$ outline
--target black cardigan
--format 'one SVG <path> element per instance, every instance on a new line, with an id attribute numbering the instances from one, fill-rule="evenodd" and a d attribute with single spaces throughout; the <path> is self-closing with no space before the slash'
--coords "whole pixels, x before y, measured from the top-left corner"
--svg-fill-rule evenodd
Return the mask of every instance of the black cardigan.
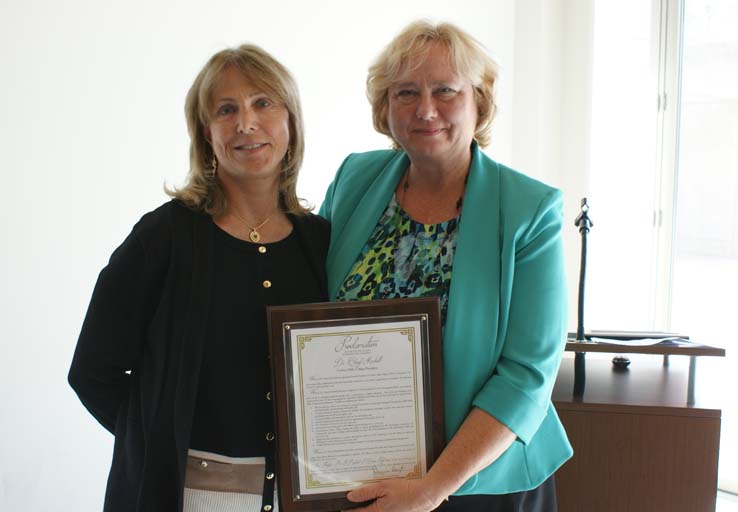
<path id="1" fill-rule="evenodd" d="M 114 253 L 98 278 L 77 345 L 68 378 L 83 404 L 99 422 L 115 436 L 113 459 L 106 490 L 104 511 L 182 511 L 185 465 L 197 392 L 198 379 L 211 291 L 211 273 L 214 225 L 208 215 L 191 211 L 175 199 L 144 216 Z M 321 285 L 322 301 L 327 297 L 324 265 L 329 239 L 329 225 L 323 218 L 310 215 L 291 218 L 301 246 Z"/>

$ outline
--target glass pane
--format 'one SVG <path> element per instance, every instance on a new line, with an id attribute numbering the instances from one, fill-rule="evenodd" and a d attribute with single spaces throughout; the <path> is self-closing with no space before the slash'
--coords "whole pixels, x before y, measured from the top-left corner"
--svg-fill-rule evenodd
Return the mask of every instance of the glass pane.
<path id="1" fill-rule="evenodd" d="M 727 358 L 721 361 L 698 361 L 699 379 L 713 379 L 724 384 L 721 449 L 719 475 L 721 487 L 738 492 L 738 404 L 734 390 L 738 365 L 738 329 L 735 322 L 738 314 L 738 147 L 738 10 L 736 0 L 686 0 L 683 40 L 683 65 L 680 140 L 674 269 L 673 273 L 672 328 L 690 334 L 695 340 L 726 348 Z"/>

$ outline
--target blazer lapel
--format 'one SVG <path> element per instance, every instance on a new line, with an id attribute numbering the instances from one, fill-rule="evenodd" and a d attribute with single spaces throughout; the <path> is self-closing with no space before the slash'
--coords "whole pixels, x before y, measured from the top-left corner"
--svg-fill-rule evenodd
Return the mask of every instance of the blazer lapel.
<path id="1" fill-rule="evenodd" d="M 468 183 L 466 189 L 453 264 L 452 276 L 444 338 L 447 342 L 443 353 L 453 352 L 454 357 L 446 360 L 463 361 L 469 357 L 474 358 L 476 343 L 488 343 L 490 347 L 494 344 L 498 328 L 499 314 L 500 266 L 500 173 L 497 164 L 485 156 L 474 143 Z M 464 382 L 465 363 L 453 366 L 446 366 L 445 370 L 448 374 L 448 382 Z"/>
<path id="2" fill-rule="evenodd" d="M 398 152 L 384 167 L 370 184 L 363 196 L 344 225 L 340 227 L 334 225 L 332 229 L 339 229 L 343 232 L 336 232 L 331 241 L 336 241 L 336 247 L 330 251 L 327 266 L 336 270 L 329 273 L 329 298 L 334 300 L 338 291 L 346 276 L 352 267 L 388 204 L 398 183 L 409 164 L 409 160 L 405 152 Z"/>

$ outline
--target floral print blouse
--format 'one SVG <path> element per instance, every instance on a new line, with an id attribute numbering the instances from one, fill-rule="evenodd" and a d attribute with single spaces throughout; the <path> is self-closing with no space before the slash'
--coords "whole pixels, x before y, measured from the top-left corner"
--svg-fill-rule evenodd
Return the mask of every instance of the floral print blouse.
<path id="1" fill-rule="evenodd" d="M 368 300 L 411 297 L 436 296 L 440 298 L 442 325 L 445 325 L 453 262 L 460 216 L 437 224 L 422 224 L 411 219 L 393 196 L 391 200 L 338 292 L 336 299 L 340 301 L 357 300 Z"/>

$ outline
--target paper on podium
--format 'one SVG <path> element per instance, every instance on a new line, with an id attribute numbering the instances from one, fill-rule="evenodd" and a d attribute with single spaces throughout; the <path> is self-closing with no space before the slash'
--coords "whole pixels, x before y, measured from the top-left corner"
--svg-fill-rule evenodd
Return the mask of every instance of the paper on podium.
<path id="1" fill-rule="evenodd" d="M 589 340 L 596 343 L 611 344 L 634 347 L 650 346 L 660 344 L 691 344 L 691 342 L 681 337 L 650 338 L 632 339 L 625 340 L 621 339 L 616 339 L 593 337 Z"/>

